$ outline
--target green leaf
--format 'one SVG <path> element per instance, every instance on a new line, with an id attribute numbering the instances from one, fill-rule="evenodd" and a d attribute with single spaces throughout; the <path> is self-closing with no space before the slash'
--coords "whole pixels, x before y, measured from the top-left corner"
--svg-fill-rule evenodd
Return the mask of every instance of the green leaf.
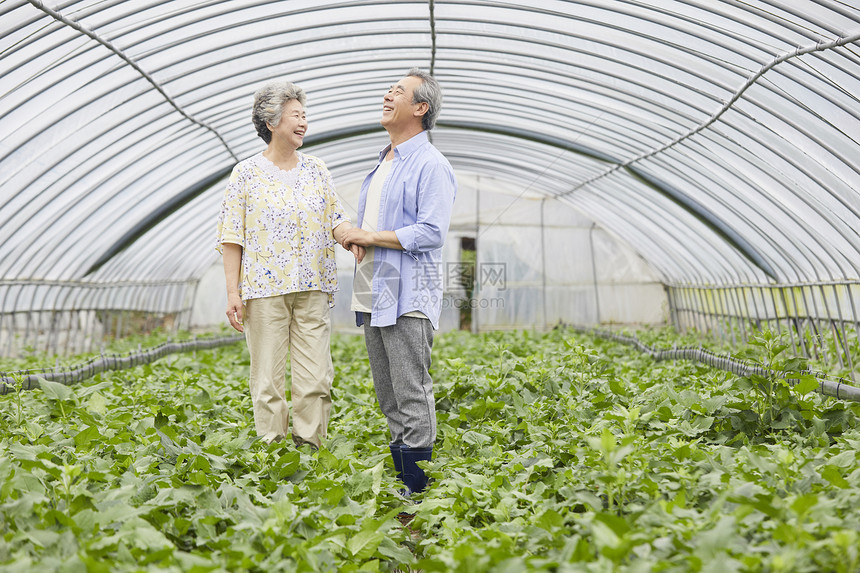
<path id="1" fill-rule="evenodd" d="M 208 406 L 212 403 L 212 399 L 209 393 L 206 389 L 203 389 L 191 399 L 193 403 L 199 406 Z"/>
<path id="2" fill-rule="evenodd" d="M 134 546 L 146 551 L 152 551 L 172 547 L 170 542 L 160 531 L 156 530 L 153 526 L 139 518 L 134 518 L 122 526 L 121 531 L 125 533 L 124 539 Z"/>
<path id="3" fill-rule="evenodd" d="M 43 378 L 38 378 L 39 385 L 43 392 L 48 398 L 61 401 L 66 401 L 72 399 L 74 396 L 74 392 L 72 388 L 60 383 L 47 380 Z"/>
<path id="4" fill-rule="evenodd" d="M 105 416 L 108 411 L 108 403 L 104 396 L 99 392 L 93 392 L 90 396 L 86 403 L 86 407 L 88 411 L 95 413 L 101 416 Z"/>
<path id="5" fill-rule="evenodd" d="M 754 497 L 756 498 L 746 502 L 757 510 L 774 519 L 780 518 L 781 514 L 780 510 L 774 502 L 776 500 L 780 500 L 778 498 L 763 494 L 759 494 Z"/>
<path id="6" fill-rule="evenodd" d="M 8 445 L 9 450 L 13 455 L 16 460 L 36 461 L 39 454 L 45 451 L 45 446 L 35 446 L 14 442 Z"/>
<path id="7" fill-rule="evenodd" d="M 90 444 L 94 440 L 98 439 L 101 435 L 97 427 L 89 426 L 76 434 L 74 438 L 75 444 L 79 447 L 84 448 Z"/>
<path id="8" fill-rule="evenodd" d="M 463 434 L 462 438 L 464 442 L 473 445 L 481 445 L 486 444 L 492 441 L 491 437 L 485 434 L 475 431 L 468 431 Z"/>
<path id="9" fill-rule="evenodd" d="M 274 467 L 277 479 L 283 479 L 296 473 L 300 466 L 301 460 L 301 455 L 299 451 L 295 450 L 292 450 L 279 457 Z"/>
<path id="10" fill-rule="evenodd" d="M 710 429 L 714 422 L 715 418 L 708 416 L 701 416 L 693 419 L 691 425 L 694 429 L 700 432 L 706 431 Z"/>
<path id="11" fill-rule="evenodd" d="M 329 451 L 325 449 L 322 449 L 317 452 L 317 458 L 324 468 L 328 470 L 334 470 L 339 466 L 340 462 L 338 458 Z"/>
<path id="12" fill-rule="evenodd" d="M 821 476 L 833 485 L 843 489 L 850 487 L 850 485 L 844 478 L 839 468 L 833 465 L 826 465 L 820 471 Z"/>
<path id="13" fill-rule="evenodd" d="M 602 549 L 606 548 L 613 549 L 619 546 L 620 542 L 619 536 L 604 522 L 595 520 L 591 527 L 594 541 L 598 548 Z"/>
<path id="14" fill-rule="evenodd" d="M 599 438 L 591 437 L 587 439 L 590 446 L 597 451 L 605 455 L 613 451 L 617 445 L 617 441 L 614 435 L 609 429 L 604 427 Z"/>
<path id="15" fill-rule="evenodd" d="M 349 481 L 350 492 L 350 496 L 356 498 L 372 491 L 375 479 L 372 470 L 362 470 L 351 477 Z"/>
<path id="16" fill-rule="evenodd" d="M 609 380 L 609 384 L 610 390 L 615 394 L 621 396 L 627 396 L 628 392 L 627 387 L 619 380 L 614 378 Z"/>
<path id="17" fill-rule="evenodd" d="M 848 450 L 833 456 L 828 460 L 830 465 L 841 468 L 852 469 L 857 466 L 858 452 L 852 450 Z"/>
<path id="18" fill-rule="evenodd" d="M 621 537 L 630 531 L 631 527 L 628 521 L 617 515 L 602 512 L 596 514 L 593 521 L 602 523 L 609 527 L 616 536 Z"/>
<path id="19" fill-rule="evenodd" d="M 73 519 L 76 526 L 81 532 L 81 533 L 85 535 L 97 532 L 98 522 L 95 511 L 91 509 L 84 509 L 74 514 Z"/>
<path id="20" fill-rule="evenodd" d="M 541 515 L 535 522 L 536 525 L 550 532 L 553 532 L 564 525 L 564 519 L 559 513 L 552 509 L 548 509 L 541 514 Z"/>
<path id="21" fill-rule="evenodd" d="M 811 493 L 798 496 L 791 504 L 792 510 L 799 516 L 803 516 L 813 507 L 818 503 L 818 495 Z"/>
<path id="22" fill-rule="evenodd" d="M 814 376 L 802 376 L 799 382 L 794 387 L 795 394 L 803 395 L 813 391 L 817 391 L 820 388 L 821 384 Z"/>
<path id="23" fill-rule="evenodd" d="M 93 395 L 100 392 L 101 390 L 106 389 L 112 387 L 112 382 L 108 381 L 104 381 L 102 382 L 78 387 L 76 391 L 79 398 L 82 398 Z"/>
<path id="24" fill-rule="evenodd" d="M 775 344 L 772 349 L 772 356 L 776 356 L 780 354 L 786 350 L 789 346 L 789 345 L 785 343 L 781 343 L 779 344 Z"/>
<path id="25" fill-rule="evenodd" d="M 405 547 L 401 545 L 397 545 L 390 537 L 384 537 L 377 550 L 379 554 L 391 561 L 398 569 L 405 570 L 403 566 L 412 564 L 415 560 L 413 554 Z"/>
<path id="26" fill-rule="evenodd" d="M 344 488 L 340 485 L 336 485 L 325 490 L 323 497 L 329 505 L 334 506 L 338 505 L 343 498 L 345 494 Z"/>
<path id="27" fill-rule="evenodd" d="M 347 547 L 353 557 L 359 560 L 365 560 L 369 558 L 374 554 L 384 538 L 383 534 L 377 531 L 363 530 L 347 540 Z"/>
<path id="28" fill-rule="evenodd" d="M 705 563 L 709 563 L 715 560 L 722 561 L 721 556 L 736 535 L 736 521 L 734 517 L 723 515 L 714 526 L 706 530 L 699 532 L 695 540 L 695 551 L 696 555 L 700 556 Z"/>
<path id="29" fill-rule="evenodd" d="M 793 357 L 786 359 L 782 366 L 784 370 L 793 371 L 793 372 L 803 370 L 807 367 L 808 359 L 801 357 Z"/>
<path id="30" fill-rule="evenodd" d="M 43 549 L 55 545 L 60 539 L 60 534 L 54 531 L 42 529 L 31 529 L 26 534 L 28 539 L 35 545 Z"/>

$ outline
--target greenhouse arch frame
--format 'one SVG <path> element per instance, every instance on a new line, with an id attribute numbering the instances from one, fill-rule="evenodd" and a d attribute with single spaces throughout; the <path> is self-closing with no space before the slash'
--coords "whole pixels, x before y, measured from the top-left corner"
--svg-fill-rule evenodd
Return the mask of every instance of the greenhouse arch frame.
<path id="1" fill-rule="evenodd" d="M 214 247 L 214 224 L 227 176 L 235 163 L 263 148 L 249 121 L 251 94 L 269 78 L 289 78 L 309 94 L 310 133 L 304 150 L 325 160 L 347 205 L 354 210 L 356 187 L 387 140 L 378 123 L 381 98 L 388 85 L 415 65 L 433 73 L 441 82 L 446 102 L 431 140 L 451 160 L 462 186 L 445 261 L 459 263 L 461 240 L 476 240 L 478 262 L 505 264 L 507 285 L 486 285 L 481 295 L 504 301 L 503 307 L 476 311 L 473 328 L 549 327 L 560 321 L 579 324 L 669 321 L 682 330 L 693 328 L 741 341 L 753 326 L 785 330 L 796 350 L 854 368 L 850 348 L 860 332 L 856 301 L 860 286 L 860 7 L 833 0 L 756 1 L 500 1 L 186 2 L 5 0 L 0 6 L 0 229 L 6 241 L 0 260 L 0 350 L 11 353 L 27 344 L 55 351 L 97 346 L 104 336 L 156 325 L 188 329 L 218 260 Z M 344 291 L 352 284 L 347 259 L 341 272 Z M 663 308 L 654 316 L 634 312 L 644 306 Z M 464 296 L 455 283 L 448 295 Z"/>

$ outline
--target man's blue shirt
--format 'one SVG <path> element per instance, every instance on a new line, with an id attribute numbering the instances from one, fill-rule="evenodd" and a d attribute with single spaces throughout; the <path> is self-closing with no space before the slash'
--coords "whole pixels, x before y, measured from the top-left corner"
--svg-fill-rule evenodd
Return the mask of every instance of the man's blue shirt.
<path id="1" fill-rule="evenodd" d="M 375 247 L 372 285 L 371 326 L 377 327 L 394 325 L 399 316 L 412 311 L 421 311 L 431 322 L 434 328 L 438 328 L 443 295 L 442 246 L 449 227 L 457 186 L 453 170 L 446 158 L 429 142 L 426 130 L 395 147 L 391 170 L 382 187 L 377 231 L 393 230 L 404 250 Z M 391 145 L 381 151 L 377 165 L 363 182 L 359 200 L 357 226 L 362 225 L 370 182 Z M 356 326 L 363 325 L 363 313 L 356 313 Z"/>

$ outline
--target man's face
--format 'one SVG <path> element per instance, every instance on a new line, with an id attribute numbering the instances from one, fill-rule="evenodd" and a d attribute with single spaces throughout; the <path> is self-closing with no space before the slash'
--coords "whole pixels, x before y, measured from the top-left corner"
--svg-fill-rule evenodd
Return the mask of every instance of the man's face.
<path id="1" fill-rule="evenodd" d="M 422 79 L 412 76 L 406 76 L 390 87 L 384 98 L 381 124 L 387 129 L 404 127 L 415 121 L 416 116 L 420 124 L 420 112 L 426 104 L 412 104 L 414 91 L 422 82 Z"/>

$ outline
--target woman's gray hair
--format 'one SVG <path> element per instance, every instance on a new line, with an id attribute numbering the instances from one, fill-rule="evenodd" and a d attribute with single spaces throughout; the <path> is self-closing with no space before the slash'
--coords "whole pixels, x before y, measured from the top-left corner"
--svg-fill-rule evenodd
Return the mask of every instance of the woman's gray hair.
<path id="1" fill-rule="evenodd" d="M 442 105 L 442 94 L 441 89 L 437 81 L 429 74 L 417 68 L 412 68 L 406 75 L 409 77 L 416 77 L 422 80 L 421 84 L 414 89 L 412 104 L 427 102 L 428 106 L 428 111 L 422 116 L 422 125 L 423 129 L 429 131 L 434 127 Z"/>
<path id="2" fill-rule="evenodd" d="M 269 145 L 272 135 L 267 123 L 275 127 L 279 124 L 283 111 L 284 105 L 289 101 L 295 99 L 299 101 L 302 106 L 306 106 L 306 96 L 303 90 L 295 84 L 284 80 L 275 80 L 264 85 L 255 92 L 252 116 L 252 120 L 258 135 Z"/>

